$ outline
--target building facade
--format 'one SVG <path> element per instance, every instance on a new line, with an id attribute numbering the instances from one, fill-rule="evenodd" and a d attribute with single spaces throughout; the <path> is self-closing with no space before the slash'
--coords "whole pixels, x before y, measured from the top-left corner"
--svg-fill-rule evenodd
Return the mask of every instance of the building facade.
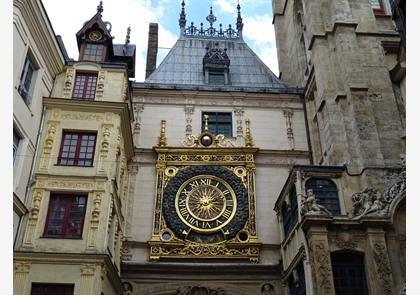
<path id="1" fill-rule="evenodd" d="M 40 1 L 13 1 L 13 88 L 13 210 L 13 237 L 15 242 L 17 232 L 21 223 L 21 219 L 28 211 L 26 204 L 31 183 L 33 179 L 34 160 L 37 156 L 36 149 L 39 137 L 38 133 L 43 112 L 42 97 L 49 95 L 54 85 L 54 78 L 61 71 L 64 64 L 64 58 L 53 30 L 47 19 L 47 15 Z M 30 21 L 33 18 L 35 22 Z"/>
<path id="2" fill-rule="evenodd" d="M 27 197 L 16 203 L 15 212 L 22 216 L 14 249 L 14 294 L 182 294 L 186 295 L 203 294 L 398 294 L 405 289 L 405 44 L 395 29 L 390 11 L 397 11 L 401 20 L 402 4 L 377 1 L 272 0 L 280 74 L 277 78 L 248 46 L 242 37 L 244 22 L 238 3 L 235 24 L 222 27 L 212 9 L 201 26 L 187 25 L 187 7 L 181 2 L 178 40 L 157 68 L 158 24 L 150 24 L 145 82 L 133 82 L 136 48 L 130 41 L 130 27 L 124 44 L 114 44 L 110 32 L 111 24 L 102 19 L 102 0 L 91 20 L 86 20 L 76 35 L 79 52 L 78 61 L 69 59 L 60 38 L 56 38 L 40 1 L 14 2 L 15 24 L 14 38 L 24 39 L 20 31 L 29 32 L 30 48 L 52 43 L 51 50 L 24 49 L 22 41 L 15 57 L 16 85 L 14 112 L 20 113 L 28 93 L 38 90 L 37 109 L 33 109 L 33 122 L 24 126 L 33 130 L 34 168 L 15 181 L 19 189 L 29 181 Z M 28 19 L 35 19 L 46 35 L 40 37 L 37 30 L 19 29 L 22 24 L 35 25 Z M 32 77 L 43 78 L 42 86 L 32 88 Z M 18 144 L 15 168 L 20 166 L 21 140 Z"/>
<path id="3" fill-rule="evenodd" d="M 282 234 L 281 240 L 283 292 L 294 294 L 382 294 L 396 294 L 405 289 L 405 70 L 405 63 L 401 64 L 400 38 L 392 21 L 391 8 L 387 1 L 284 1 L 273 1 L 274 20 L 280 70 L 285 83 L 304 88 L 304 101 L 310 146 L 311 166 L 294 166 L 276 203 L 275 209 L 280 219 Z"/>
<path id="4" fill-rule="evenodd" d="M 131 93 L 129 86 L 129 78 L 134 76 L 135 46 L 129 43 L 129 28 L 125 44 L 113 44 L 110 32 L 110 24 L 102 20 L 103 7 L 101 2 L 94 16 L 86 22 L 76 35 L 80 54 L 77 61 L 67 59 L 58 71 L 51 92 L 43 94 L 42 104 L 45 110 L 40 131 L 40 141 L 33 183 L 27 203 L 28 212 L 25 216 L 14 252 L 14 294 L 121 294 L 123 290 L 120 274 L 120 256 L 128 180 L 127 163 L 133 155 Z"/>

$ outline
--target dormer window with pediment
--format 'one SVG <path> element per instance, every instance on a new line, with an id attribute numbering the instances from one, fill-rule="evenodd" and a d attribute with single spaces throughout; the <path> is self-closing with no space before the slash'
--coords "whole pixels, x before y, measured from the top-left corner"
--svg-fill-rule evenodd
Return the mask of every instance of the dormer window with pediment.
<path id="1" fill-rule="evenodd" d="M 227 54 L 227 49 L 221 49 L 217 48 L 218 44 L 216 42 L 216 48 L 212 48 L 206 47 L 206 52 L 203 58 L 203 71 L 205 78 L 205 83 L 211 85 L 229 85 L 229 72 L 230 60 Z"/>
<path id="2" fill-rule="evenodd" d="M 102 30 L 94 28 L 86 33 L 87 36 L 86 41 L 87 42 L 82 45 L 79 60 L 101 62 L 105 61 L 106 57 L 106 47 L 103 43 L 104 39 L 104 34 Z"/>

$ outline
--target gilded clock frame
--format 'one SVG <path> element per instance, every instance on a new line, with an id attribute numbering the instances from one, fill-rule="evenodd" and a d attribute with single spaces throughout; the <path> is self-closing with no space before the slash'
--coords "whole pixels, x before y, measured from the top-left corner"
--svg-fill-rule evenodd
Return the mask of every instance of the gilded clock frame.
<path id="1" fill-rule="evenodd" d="M 256 228 L 255 185 L 255 166 L 254 157 L 259 148 L 251 147 L 205 147 L 201 146 L 193 147 L 173 147 L 159 146 L 153 148 L 157 154 L 156 169 L 156 190 L 152 238 L 148 241 L 150 249 L 150 261 L 157 261 L 175 259 L 227 259 L 246 260 L 258 264 L 261 244 L 258 239 Z M 162 211 L 163 192 L 169 181 L 185 168 L 198 165 L 209 165 L 225 167 L 234 173 L 243 183 L 248 193 L 248 217 L 245 225 L 235 237 L 229 240 L 214 244 L 207 244 L 195 243 L 185 240 L 179 239 L 166 224 Z"/>

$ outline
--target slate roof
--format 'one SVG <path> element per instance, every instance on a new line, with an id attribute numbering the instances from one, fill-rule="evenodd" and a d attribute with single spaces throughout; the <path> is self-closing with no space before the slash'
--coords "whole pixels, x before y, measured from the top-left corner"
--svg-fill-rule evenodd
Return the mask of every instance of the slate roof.
<path id="1" fill-rule="evenodd" d="M 278 88 L 288 88 L 285 84 L 277 78 L 275 74 L 266 66 L 241 38 L 235 38 L 205 37 L 189 36 L 182 34 L 164 59 L 154 72 L 143 82 L 149 84 L 175 84 L 180 86 L 184 85 L 211 86 L 206 84 L 203 72 L 203 58 L 206 52 L 206 47 L 214 48 L 215 46 L 221 49 L 226 48 L 230 61 L 229 73 L 230 86 L 236 87 Z M 219 88 L 220 85 L 213 86 Z"/>

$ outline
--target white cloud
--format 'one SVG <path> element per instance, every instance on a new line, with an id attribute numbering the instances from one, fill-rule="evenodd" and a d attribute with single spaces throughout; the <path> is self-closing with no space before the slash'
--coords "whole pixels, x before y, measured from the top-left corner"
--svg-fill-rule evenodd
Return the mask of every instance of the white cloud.
<path id="1" fill-rule="evenodd" d="M 257 15 L 252 17 L 250 16 L 243 16 L 244 22 L 244 33 L 243 31 L 244 36 L 257 43 L 258 44 L 270 43 L 274 43 L 274 28 L 272 24 L 272 17 L 267 14 L 262 15 Z"/>
<path id="2" fill-rule="evenodd" d="M 230 13 L 234 13 L 236 10 L 236 1 L 234 0 L 217 0 L 215 3 L 217 7 L 223 11 L 224 12 Z"/>

